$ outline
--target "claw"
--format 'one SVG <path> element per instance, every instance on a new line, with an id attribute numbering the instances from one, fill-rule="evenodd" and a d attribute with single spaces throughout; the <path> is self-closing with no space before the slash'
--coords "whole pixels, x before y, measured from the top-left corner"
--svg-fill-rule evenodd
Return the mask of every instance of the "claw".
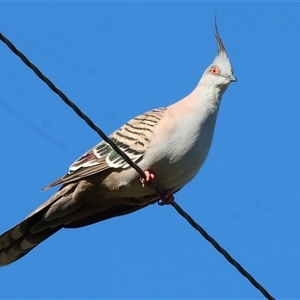
<path id="1" fill-rule="evenodd" d="M 152 173 L 150 171 L 146 170 L 145 173 L 145 177 L 147 178 L 140 178 L 140 181 L 143 187 L 149 186 L 150 187 L 155 187 L 156 183 L 156 176 Z M 159 200 L 159 205 L 168 205 L 173 203 L 174 201 L 174 195 L 172 191 L 168 190 L 169 191 L 166 191 L 164 196 L 162 196 L 160 202 Z"/>
<path id="2" fill-rule="evenodd" d="M 175 199 L 174 196 L 173 192 L 169 190 L 167 191 L 166 191 L 165 195 L 162 197 L 160 203 L 159 201 L 159 205 L 163 206 L 164 205 L 168 205 L 173 203 Z"/>
<path id="3" fill-rule="evenodd" d="M 140 178 L 140 182 L 141 181 L 143 187 L 149 186 L 150 187 L 154 187 L 156 184 L 156 176 L 152 173 L 150 171 L 146 170 L 145 173 L 146 178 Z"/>

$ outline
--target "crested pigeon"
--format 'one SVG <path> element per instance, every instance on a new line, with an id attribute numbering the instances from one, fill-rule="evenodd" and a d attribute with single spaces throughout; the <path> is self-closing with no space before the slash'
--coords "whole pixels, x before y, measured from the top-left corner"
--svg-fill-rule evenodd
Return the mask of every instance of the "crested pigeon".
<path id="1" fill-rule="evenodd" d="M 215 35 L 218 47 L 217 55 L 212 64 L 208 66 L 195 89 L 187 96 L 181 100 L 165 108 L 154 109 L 131 120 L 113 133 L 110 137 L 145 173 L 145 179 L 140 179 L 138 175 L 106 142 L 102 141 L 75 161 L 70 167 L 68 173 L 49 185 L 45 189 L 62 184 L 61 188 L 47 201 L 30 214 L 27 218 L 0 236 L 0 266 L 8 265 L 22 257 L 43 241 L 62 228 L 77 228 L 136 211 L 158 201 L 162 197 L 152 188 L 156 181 L 168 192 L 162 199 L 165 204 L 172 203 L 174 194 L 192 179 L 198 172 L 207 157 L 211 144 L 220 103 L 223 94 L 231 82 L 236 82 L 231 64 L 216 26 Z"/>

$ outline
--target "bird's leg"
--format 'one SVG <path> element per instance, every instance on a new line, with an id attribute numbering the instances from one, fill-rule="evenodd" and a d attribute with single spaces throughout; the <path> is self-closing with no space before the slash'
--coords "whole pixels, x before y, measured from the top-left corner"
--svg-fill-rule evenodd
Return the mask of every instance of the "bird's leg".
<path id="1" fill-rule="evenodd" d="M 145 173 L 146 178 L 140 178 L 140 180 L 142 184 L 143 187 L 149 186 L 150 187 L 155 187 L 156 183 L 156 176 L 151 172 L 147 170 L 143 173 Z M 163 196 L 161 198 L 162 201 L 158 204 L 162 205 L 166 205 L 170 204 L 174 202 L 174 196 L 172 191 L 168 190 L 167 190 Z M 149 196 L 152 197 L 154 196 Z"/>
<path id="2" fill-rule="evenodd" d="M 146 178 L 140 178 L 140 180 L 142 184 L 143 187 L 149 186 L 150 187 L 155 187 L 156 183 L 156 176 L 152 173 L 149 171 L 147 170 L 143 173 L 145 173 Z"/>
<path id="3" fill-rule="evenodd" d="M 174 196 L 173 192 L 171 190 L 167 190 L 163 196 L 161 198 L 162 201 L 158 203 L 161 205 L 168 205 L 173 203 L 175 199 Z"/>

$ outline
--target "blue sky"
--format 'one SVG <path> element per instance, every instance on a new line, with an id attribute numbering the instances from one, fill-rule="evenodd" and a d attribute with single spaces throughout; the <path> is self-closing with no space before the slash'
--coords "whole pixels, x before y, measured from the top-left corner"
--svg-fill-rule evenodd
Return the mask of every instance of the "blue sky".
<path id="1" fill-rule="evenodd" d="M 213 60 L 216 54 L 216 43 L 213 33 L 215 7 L 218 11 L 218 27 L 238 79 L 225 93 L 217 122 L 213 144 L 208 159 L 196 178 L 176 195 L 176 202 L 200 224 L 276 298 L 299 298 L 300 244 L 300 157 L 299 130 L 300 126 L 299 51 L 300 3 L 240 3 L 230 2 L 150 3 L 92 2 L 36 3 L 0 2 L 0 31 L 8 38 L 108 134 L 133 117 L 150 109 L 168 105 L 182 98 L 192 91 L 205 69 Z M 153 205 L 141 211 L 76 230 L 62 230 L 44 242 L 22 259 L 0 270 L 1 298 L 263 298 L 261 294 L 170 206 Z M 0 232 L 4 231 L 23 219 L 34 209 L 52 195 L 55 189 L 41 193 L 40 189 L 65 173 L 72 162 L 99 141 L 99 137 L 1 42 L 0 47 L 1 64 L 0 127 L 2 166 L 0 170 L 1 207 L 0 214 Z"/>

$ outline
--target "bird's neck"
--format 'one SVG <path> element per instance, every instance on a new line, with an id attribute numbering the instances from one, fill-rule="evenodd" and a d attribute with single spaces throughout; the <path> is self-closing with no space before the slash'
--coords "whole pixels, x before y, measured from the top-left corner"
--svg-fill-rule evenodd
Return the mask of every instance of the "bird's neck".
<path id="1" fill-rule="evenodd" d="M 215 87 L 204 86 L 200 84 L 196 87 L 192 93 L 178 102 L 170 106 L 167 111 L 169 115 L 168 124 L 164 124 L 164 128 L 166 128 L 166 132 L 170 133 L 168 137 L 168 154 L 172 159 L 172 161 L 185 161 L 185 165 L 197 172 L 206 158 L 212 142 L 215 125 L 222 95 L 224 91 Z"/>
<path id="2" fill-rule="evenodd" d="M 217 86 L 214 84 L 208 84 L 201 81 L 199 83 L 190 95 L 194 106 L 196 110 L 197 108 L 201 110 L 202 108 L 207 109 L 208 114 L 210 111 L 212 112 L 218 109 L 220 105 L 222 97 L 227 87 L 221 86 Z"/>
<path id="3" fill-rule="evenodd" d="M 220 103 L 224 90 L 218 88 L 205 85 L 201 83 L 187 96 L 180 101 L 172 105 L 168 109 L 169 116 L 172 120 L 172 127 L 178 136 L 183 142 L 183 144 L 189 144 L 197 146 L 198 145 L 205 145 L 203 152 L 203 157 L 206 157 L 212 140 Z"/>
<path id="4" fill-rule="evenodd" d="M 195 120 L 204 121 L 208 116 L 217 114 L 220 104 L 222 96 L 227 87 L 223 88 L 213 85 L 208 85 L 200 81 L 194 90 L 187 96 L 173 106 L 184 107 L 188 115 Z"/>

